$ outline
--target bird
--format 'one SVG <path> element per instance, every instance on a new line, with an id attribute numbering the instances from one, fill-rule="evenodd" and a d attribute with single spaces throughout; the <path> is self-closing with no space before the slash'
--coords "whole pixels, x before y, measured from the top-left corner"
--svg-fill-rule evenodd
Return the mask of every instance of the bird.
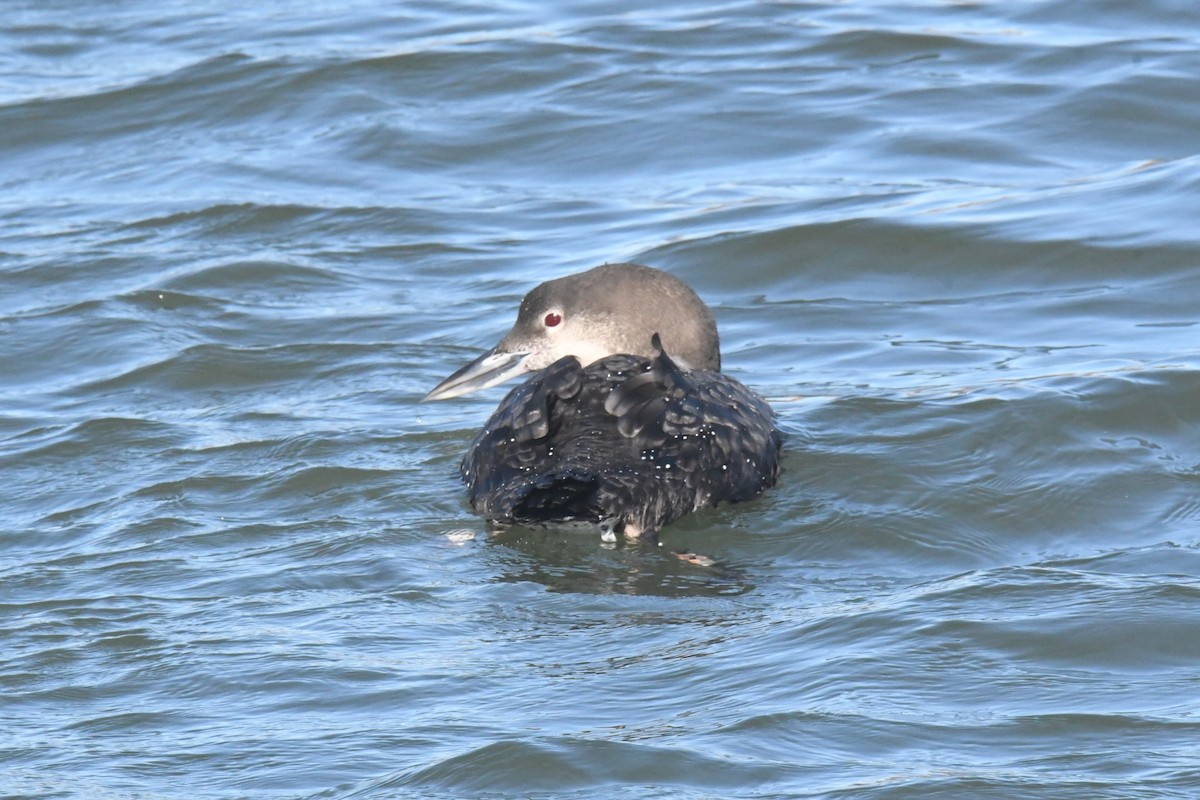
<path id="1" fill-rule="evenodd" d="M 546 281 L 524 295 L 515 324 L 496 346 L 450 375 L 422 398 L 422 402 L 454 398 L 525 375 L 529 377 L 507 394 L 468 448 L 459 468 L 473 510 L 497 525 L 576 526 L 598 529 L 603 539 L 656 541 L 662 528 L 697 509 L 754 498 L 777 482 L 782 441 L 771 407 L 762 396 L 721 371 L 719 337 L 713 313 L 689 285 L 665 271 L 633 263 L 615 263 Z"/>

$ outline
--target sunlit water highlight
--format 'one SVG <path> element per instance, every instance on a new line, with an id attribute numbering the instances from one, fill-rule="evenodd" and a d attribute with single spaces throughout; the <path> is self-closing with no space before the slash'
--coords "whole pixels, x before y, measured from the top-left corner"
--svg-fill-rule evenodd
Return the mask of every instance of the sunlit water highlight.
<path id="1" fill-rule="evenodd" d="M 1200 12 L 1180 3 L 734 3 L 657 7 L 595 2 L 552 13 L 537 5 L 224 4 L 170 9 L 135 0 L 115 7 L 16 2 L 0 37 L 0 472 L 1 796 L 17 798 L 749 797 L 1192 798 L 1200 791 L 1200 635 L 1200 270 Z M 415 401 L 507 328 L 523 292 L 545 278 L 615 260 L 637 260 L 680 274 L 716 308 L 728 371 L 770 398 L 789 437 L 781 486 L 754 503 L 693 515 L 665 532 L 662 547 L 605 547 L 595 538 L 516 529 L 492 536 L 466 506 L 455 465 L 501 392 L 431 406 Z M 672 557 L 674 549 L 713 556 L 708 569 Z"/>

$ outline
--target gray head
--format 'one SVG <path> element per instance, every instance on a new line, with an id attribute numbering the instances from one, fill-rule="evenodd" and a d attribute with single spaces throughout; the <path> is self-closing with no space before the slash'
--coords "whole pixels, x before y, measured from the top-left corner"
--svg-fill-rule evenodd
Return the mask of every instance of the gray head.
<path id="1" fill-rule="evenodd" d="M 650 340 L 658 332 L 665 351 L 684 367 L 716 371 L 720 369 L 719 341 L 715 322 L 709 309 L 692 289 L 671 274 L 636 264 L 610 264 L 543 283 L 528 293 L 521 303 L 516 323 L 495 348 L 459 370 L 433 389 L 423 400 L 448 399 L 494 385 L 523 373 L 543 369 L 564 356 L 575 355 L 585 366 L 611 354 L 629 354 L 650 357 L 658 355 Z"/>

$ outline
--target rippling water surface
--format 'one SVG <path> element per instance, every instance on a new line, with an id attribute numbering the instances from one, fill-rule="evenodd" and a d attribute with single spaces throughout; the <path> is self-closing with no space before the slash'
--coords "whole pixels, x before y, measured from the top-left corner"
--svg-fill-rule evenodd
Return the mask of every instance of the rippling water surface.
<path id="1" fill-rule="evenodd" d="M 1196 798 L 1200 788 L 1200 15 L 1192 3 L 691 3 L 655 7 L 598 0 L 551 11 L 536 4 L 47 3 L 16 0 L 0 33 L 0 655 L 0 796 L 15 798 L 759 797 L 888 798 Z M 693 515 L 665 531 L 659 548 L 515 529 L 492 537 L 468 509 L 455 465 L 501 392 L 418 406 L 424 391 L 506 331 L 520 296 L 539 281 L 609 260 L 637 260 L 680 274 L 716 308 L 729 372 L 769 396 L 789 437 L 781 486 L 756 502 Z M 676 549 L 711 555 L 708 569 L 674 558 Z"/>

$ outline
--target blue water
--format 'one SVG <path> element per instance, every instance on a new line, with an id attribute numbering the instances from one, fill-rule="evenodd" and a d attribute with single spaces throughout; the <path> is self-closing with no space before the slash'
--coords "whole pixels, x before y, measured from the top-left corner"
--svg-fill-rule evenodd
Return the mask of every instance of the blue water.
<path id="1" fill-rule="evenodd" d="M 1200 199 L 1200 10 L 1187 3 L 797 3 L 496 5 L 36 3 L 17 0 L 0 28 L 0 798 L 22 798 L 1193 798 L 1200 794 Z M 663 531 L 661 546 L 604 545 L 597 537 L 515 529 L 496 534 L 469 511 L 456 463 L 504 390 L 421 406 L 421 395 L 508 330 L 521 295 L 542 280 L 619 259 L 640 261 L 679 274 L 715 308 L 727 372 L 768 396 L 788 437 L 780 486 L 756 501 L 695 514 Z M 714 567 L 686 563 L 674 551 L 707 554 Z"/>

